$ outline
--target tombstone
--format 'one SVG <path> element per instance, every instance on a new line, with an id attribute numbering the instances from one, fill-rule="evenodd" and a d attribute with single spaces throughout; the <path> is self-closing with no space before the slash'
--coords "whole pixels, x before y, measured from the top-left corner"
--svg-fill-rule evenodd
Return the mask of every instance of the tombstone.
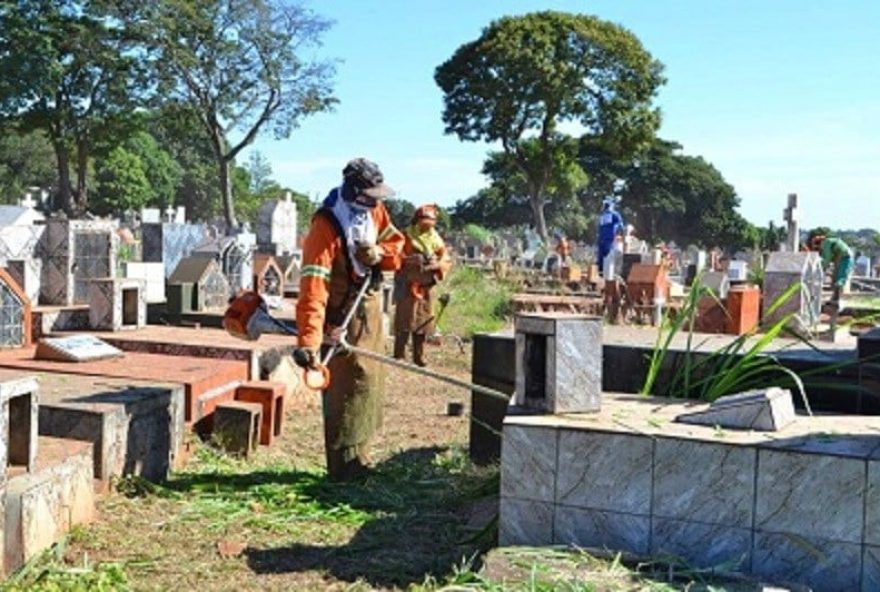
<path id="1" fill-rule="evenodd" d="M 177 206 L 174 214 L 172 222 L 176 224 L 186 224 L 186 210 L 185 206 Z"/>
<path id="2" fill-rule="evenodd" d="M 243 290 L 251 290 L 253 286 L 253 258 L 255 243 L 255 235 L 243 232 L 235 235 L 220 237 L 212 239 L 193 249 L 192 256 L 213 258 L 219 263 L 221 271 L 225 276 L 229 285 L 229 296 L 234 295 Z"/>
<path id="3" fill-rule="evenodd" d="M 212 258 L 195 256 L 182 259 L 169 280 L 166 288 L 167 308 L 170 314 L 186 314 L 221 309 L 227 305 L 230 292 L 228 281 L 220 269 L 219 264 Z"/>
<path id="4" fill-rule="evenodd" d="M 793 193 L 788 195 L 788 205 L 784 212 L 784 219 L 787 225 L 787 233 L 785 245 L 786 252 L 797 253 L 800 249 L 799 215 L 798 212 L 798 195 Z"/>
<path id="5" fill-rule="evenodd" d="M 620 275 L 624 278 L 628 278 L 631 270 L 634 265 L 644 263 L 642 258 L 644 253 L 624 253 L 622 259 L 622 263 Z"/>
<path id="6" fill-rule="evenodd" d="M 116 256 L 119 239 L 117 234 L 118 222 L 111 220 L 81 220 L 49 219 L 38 246 L 38 255 L 43 261 L 40 298 L 42 304 L 65 306 L 77 304 L 88 304 L 90 284 L 91 280 L 113 277 L 116 271 Z"/>
<path id="7" fill-rule="evenodd" d="M 516 390 L 515 398 L 517 405 L 551 414 L 599 411 L 601 403 L 602 381 L 602 318 L 590 316 L 543 313 L 539 314 L 518 315 L 515 320 L 516 374 Z"/>
<path id="8" fill-rule="evenodd" d="M 165 302 L 165 287 L 166 279 L 164 271 L 164 265 L 160 262 L 153 263 L 129 261 L 125 263 L 125 267 L 124 274 L 126 278 L 137 279 L 142 280 L 145 285 L 145 297 L 148 304 Z"/>
<path id="9" fill-rule="evenodd" d="M 728 292 L 731 284 L 729 276 L 725 272 L 710 271 L 703 274 L 702 279 L 702 285 L 707 288 L 711 289 L 716 298 L 720 300 L 727 298 Z"/>
<path id="10" fill-rule="evenodd" d="M 141 224 L 158 224 L 162 222 L 162 213 L 160 209 L 156 208 L 142 208 L 140 214 Z"/>
<path id="11" fill-rule="evenodd" d="M 32 304 L 39 302 L 42 261 L 38 259 L 12 259 L 7 261 L 6 267 L 10 275 L 27 296 Z"/>
<path id="12" fill-rule="evenodd" d="M 748 263 L 743 260 L 733 260 L 729 262 L 727 273 L 731 283 L 742 283 L 748 281 Z"/>
<path id="13" fill-rule="evenodd" d="M 6 270 L 0 268 L 0 348 L 16 348 L 29 346 L 31 342 L 31 302 L 18 283 Z"/>
<path id="14" fill-rule="evenodd" d="M 145 282 L 139 279 L 129 278 L 106 278 L 92 280 L 90 285 L 89 300 L 89 320 L 91 329 L 99 331 L 118 331 L 142 328 L 146 325 L 146 305 Z"/>
<path id="15" fill-rule="evenodd" d="M 756 390 L 720 397 L 703 410 L 678 415 L 676 421 L 682 423 L 737 429 L 765 431 L 778 431 L 793 422 L 796 418 L 791 392 L 787 389 L 773 387 L 763 390 Z"/>
<path id="16" fill-rule="evenodd" d="M 91 335 L 74 335 L 65 337 L 40 339 L 33 359 L 81 363 L 113 358 L 123 357 L 125 352 Z"/>
<path id="17" fill-rule="evenodd" d="M 770 255 L 765 272 L 763 298 L 764 321 L 771 324 L 791 313 L 795 315 L 792 328 L 802 333 L 812 333 L 818 322 L 822 301 L 823 270 L 819 254 L 814 252 L 775 252 Z M 778 307 L 771 316 L 766 313 L 793 284 L 798 286 L 796 292 L 785 302 Z"/>
<path id="18" fill-rule="evenodd" d="M 195 247 L 205 242 L 207 235 L 207 228 L 204 224 L 174 223 L 162 223 L 158 224 L 144 224 L 141 229 L 142 237 L 142 261 L 149 263 L 164 263 L 164 277 L 168 278 L 176 268 L 181 259 L 190 255 Z"/>
<path id="19" fill-rule="evenodd" d="M 253 273 L 253 286 L 255 291 L 264 296 L 270 296 L 281 297 L 284 293 L 284 276 L 282 270 L 271 255 L 263 254 L 258 254 L 254 256 Z"/>
<path id="20" fill-rule="evenodd" d="M 284 200 L 271 200 L 263 203 L 258 212 L 256 235 L 257 244 L 261 252 L 273 255 L 289 255 L 296 249 L 297 233 L 297 211 L 296 204 L 292 201 L 290 192 L 286 192 Z"/>

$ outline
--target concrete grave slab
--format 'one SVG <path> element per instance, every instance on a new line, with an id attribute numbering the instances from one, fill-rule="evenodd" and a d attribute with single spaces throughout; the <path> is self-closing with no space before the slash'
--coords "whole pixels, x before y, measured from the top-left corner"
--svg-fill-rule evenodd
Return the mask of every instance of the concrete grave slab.
<path id="1" fill-rule="evenodd" d="M 557 441 L 558 435 L 554 430 L 517 426 L 505 426 L 503 430 L 501 463 L 504 476 L 501 481 L 501 495 L 530 500 L 552 502 L 555 496 L 555 474 L 557 458 Z"/>
<path id="2" fill-rule="evenodd" d="M 755 574 L 775 580 L 791 581 L 795 575 L 799 583 L 804 583 L 816 590 L 843 591 L 859 590 L 861 581 L 861 560 L 862 550 L 860 545 L 787 534 L 767 533 L 758 531 L 755 536 L 752 570 Z"/>
<path id="3" fill-rule="evenodd" d="M 791 392 L 787 389 L 772 387 L 768 389 L 757 390 L 721 397 L 702 410 L 683 414 L 676 418 L 678 422 L 728 428 L 770 431 L 778 431 L 795 420 L 795 412 Z"/>

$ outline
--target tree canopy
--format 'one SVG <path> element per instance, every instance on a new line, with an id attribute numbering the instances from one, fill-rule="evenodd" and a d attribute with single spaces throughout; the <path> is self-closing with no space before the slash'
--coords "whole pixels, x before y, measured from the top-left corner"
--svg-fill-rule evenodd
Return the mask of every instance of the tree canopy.
<path id="1" fill-rule="evenodd" d="M 79 0 L 16 0 L 0 4 L 0 118 L 3 122 L 15 124 L 21 132 L 44 131 L 51 143 L 55 154 L 58 175 L 57 204 L 69 211 L 86 209 L 87 203 L 89 158 L 95 142 L 105 133 L 130 116 L 143 88 L 144 80 L 132 39 L 121 23 L 102 12 L 102 3 Z M 72 166 L 76 172 L 76 188 L 72 188 L 70 172 Z"/>
<path id="2" fill-rule="evenodd" d="M 271 129 L 276 138 L 287 138 L 303 117 L 330 108 L 336 100 L 331 95 L 332 63 L 306 59 L 303 50 L 318 43 L 329 23 L 298 4 L 273 0 L 164 0 L 133 11 L 150 48 L 155 51 L 160 96 L 193 114 L 202 135 L 207 139 L 215 162 L 226 221 L 231 228 L 237 225 L 233 196 L 232 170 L 235 157 L 263 131 Z M 237 141 L 230 140 L 237 133 Z"/>
<path id="3" fill-rule="evenodd" d="M 629 153 L 650 140 L 659 124 L 659 111 L 651 105 L 657 89 L 663 82 L 662 65 L 651 56 L 632 33 L 620 26 L 591 16 L 547 11 L 500 19 L 490 24 L 479 38 L 460 47 L 450 59 L 437 68 L 434 78 L 444 93 L 443 119 L 447 131 L 466 141 L 497 142 L 525 180 L 526 193 L 537 231 L 547 240 L 545 206 L 550 198 L 549 190 L 570 139 L 560 131 L 560 123 L 572 122 L 581 127 L 584 135 L 600 138 L 615 152 Z"/>

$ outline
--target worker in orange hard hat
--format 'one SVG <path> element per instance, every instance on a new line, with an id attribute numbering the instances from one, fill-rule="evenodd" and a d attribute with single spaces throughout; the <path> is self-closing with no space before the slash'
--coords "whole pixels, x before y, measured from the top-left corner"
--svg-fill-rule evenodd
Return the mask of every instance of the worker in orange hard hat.
<path id="1" fill-rule="evenodd" d="M 377 165 L 365 158 L 351 160 L 344 168 L 342 184 L 331 191 L 314 217 L 303 245 L 300 292 L 296 313 L 299 336 L 294 358 L 299 365 L 308 368 L 316 367 L 325 335 L 331 335 L 341 323 L 364 281 L 381 278 L 381 271 L 398 270 L 404 237 L 393 225 L 382 200 L 393 194 Z M 381 427 L 385 372 L 380 363 L 349 352 L 334 357 L 329 361 L 330 383 L 323 393 L 325 443 L 328 475 L 331 480 L 347 480 L 361 475 L 369 463 L 369 446 L 376 431 Z M 385 336 L 383 324 L 381 283 L 365 294 L 347 329 L 347 340 L 351 344 L 384 354 Z"/>
<path id="2" fill-rule="evenodd" d="M 412 333 L 412 344 L 413 362 L 421 367 L 427 365 L 424 348 L 427 337 L 435 332 L 435 318 L 433 308 L 433 287 L 446 276 L 451 267 L 451 261 L 444 242 L 436 229 L 439 211 L 437 205 L 422 205 L 416 210 L 410 226 L 405 233 L 406 237 L 403 249 L 404 262 L 397 275 L 398 295 L 395 316 L 395 341 L 394 354 L 396 359 L 404 359 L 407 341 Z"/>

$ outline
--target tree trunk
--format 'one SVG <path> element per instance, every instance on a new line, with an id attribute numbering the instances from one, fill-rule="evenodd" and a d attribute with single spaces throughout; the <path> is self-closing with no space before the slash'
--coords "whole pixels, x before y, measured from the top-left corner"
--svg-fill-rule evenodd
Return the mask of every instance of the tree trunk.
<path id="1" fill-rule="evenodd" d="M 73 202 L 71 188 L 69 161 L 70 156 L 67 146 L 60 142 L 53 143 L 53 146 L 55 151 L 59 183 L 56 200 L 53 204 L 53 209 L 63 209 L 69 216 L 73 211 Z"/>
<path id="2" fill-rule="evenodd" d="M 86 143 L 81 141 L 77 145 L 77 177 L 76 202 L 77 210 L 81 213 L 87 212 L 88 198 L 87 180 L 88 168 L 88 149 Z"/>
<path id="3" fill-rule="evenodd" d="M 536 229 L 537 232 L 546 246 L 549 246 L 549 239 L 547 227 L 544 210 L 545 208 L 545 201 L 538 195 L 532 195 L 529 200 L 533 213 Z"/>
<path id="4" fill-rule="evenodd" d="M 227 160 L 223 157 L 219 157 L 219 175 L 221 195 L 223 201 L 224 215 L 229 233 L 238 227 L 238 223 L 235 214 L 232 190 L 231 173 L 231 161 Z"/>

